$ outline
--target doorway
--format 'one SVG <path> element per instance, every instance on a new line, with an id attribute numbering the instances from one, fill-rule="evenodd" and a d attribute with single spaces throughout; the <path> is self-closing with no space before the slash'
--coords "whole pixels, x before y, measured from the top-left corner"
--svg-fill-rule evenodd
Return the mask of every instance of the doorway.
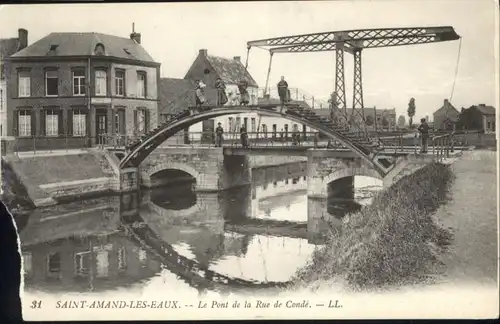
<path id="1" fill-rule="evenodd" d="M 97 109 L 96 112 L 96 136 L 97 138 L 96 143 L 102 145 L 107 144 L 107 114 L 106 110 L 101 109 Z"/>

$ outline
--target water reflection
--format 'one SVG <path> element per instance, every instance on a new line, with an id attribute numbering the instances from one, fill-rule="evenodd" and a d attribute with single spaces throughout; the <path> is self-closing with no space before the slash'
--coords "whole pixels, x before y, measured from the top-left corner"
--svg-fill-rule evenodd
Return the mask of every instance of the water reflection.
<path id="1" fill-rule="evenodd" d="M 304 164 L 253 170 L 253 185 L 219 193 L 193 192 L 191 183 L 126 195 L 87 200 L 34 211 L 29 217 L 26 227 L 20 231 L 26 279 L 25 289 L 40 291 L 112 291 L 137 289 L 142 291 L 174 285 L 180 289 L 214 289 L 222 285 L 238 287 L 265 287 L 290 280 L 296 270 L 307 262 L 318 243 L 316 235 L 336 221 L 340 222 L 345 213 L 358 209 L 363 199 L 370 201 L 367 192 L 372 192 L 373 188 L 366 189 L 364 195 L 362 187 L 367 185 L 367 180 L 355 185 L 358 202 L 351 200 L 319 200 L 307 199 L 307 182 Z"/>

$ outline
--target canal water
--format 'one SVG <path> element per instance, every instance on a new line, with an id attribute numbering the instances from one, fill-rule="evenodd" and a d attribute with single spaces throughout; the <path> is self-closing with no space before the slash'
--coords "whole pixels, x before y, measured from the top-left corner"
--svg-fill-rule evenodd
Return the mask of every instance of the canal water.
<path id="1" fill-rule="evenodd" d="M 381 181 L 364 177 L 355 177 L 355 199 L 350 201 L 331 199 L 322 200 L 308 199 L 305 164 L 299 164 L 253 169 L 253 185 L 221 193 L 207 193 L 193 192 L 191 182 L 143 191 L 137 194 L 126 196 L 108 196 L 71 202 L 48 208 L 37 209 L 31 213 L 25 225 L 19 228 L 24 265 L 25 291 L 55 295 L 73 293 L 111 296 L 130 292 L 145 295 L 166 289 L 196 291 L 210 286 L 207 282 L 218 276 L 229 282 L 251 286 L 251 283 L 285 282 L 291 279 L 298 269 L 307 263 L 315 249 L 322 243 L 320 237 L 321 230 L 342 221 L 344 215 L 369 203 L 373 193 L 381 188 Z"/>

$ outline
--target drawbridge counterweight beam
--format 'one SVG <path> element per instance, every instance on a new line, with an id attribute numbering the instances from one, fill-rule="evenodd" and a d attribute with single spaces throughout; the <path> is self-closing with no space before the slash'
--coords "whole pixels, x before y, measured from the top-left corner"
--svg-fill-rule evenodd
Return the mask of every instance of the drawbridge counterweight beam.
<path id="1" fill-rule="evenodd" d="M 302 46 L 316 44 L 322 44 L 334 42 L 344 42 L 361 40 L 364 41 L 374 41 L 366 45 L 372 47 L 382 47 L 389 46 L 390 42 L 399 43 L 398 39 L 406 39 L 415 41 L 419 43 L 425 39 L 417 40 L 424 37 L 427 42 L 431 40 L 436 42 L 452 40 L 458 39 L 459 37 L 451 26 L 444 26 L 442 27 L 423 27 L 391 28 L 365 29 L 338 31 L 324 32 L 272 38 L 247 42 L 247 46 L 260 46 L 267 47 L 298 45 Z M 389 41 L 389 43 L 379 42 L 381 40 Z M 410 45 L 408 44 L 400 44 L 403 45 Z"/>

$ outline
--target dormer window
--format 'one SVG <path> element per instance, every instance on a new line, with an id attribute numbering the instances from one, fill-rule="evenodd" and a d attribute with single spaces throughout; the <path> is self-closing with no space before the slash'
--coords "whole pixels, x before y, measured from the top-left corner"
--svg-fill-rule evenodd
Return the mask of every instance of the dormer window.
<path id="1" fill-rule="evenodd" d="M 126 54 L 131 55 L 130 51 L 127 49 L 125 48 L 123 49 Z"/>
<path id="2" fill-rule="evenodd" d="M 51 44 L 50 51 L 55 51 L 58 47 L 58 45 L 52 45 Z"/>
<path id="3" fill-rule="evenodd" d="M 95 55 L 105 55 L 105 48 L 103 44 L 100 43 L 96 45 L 94 51 Z"/>

